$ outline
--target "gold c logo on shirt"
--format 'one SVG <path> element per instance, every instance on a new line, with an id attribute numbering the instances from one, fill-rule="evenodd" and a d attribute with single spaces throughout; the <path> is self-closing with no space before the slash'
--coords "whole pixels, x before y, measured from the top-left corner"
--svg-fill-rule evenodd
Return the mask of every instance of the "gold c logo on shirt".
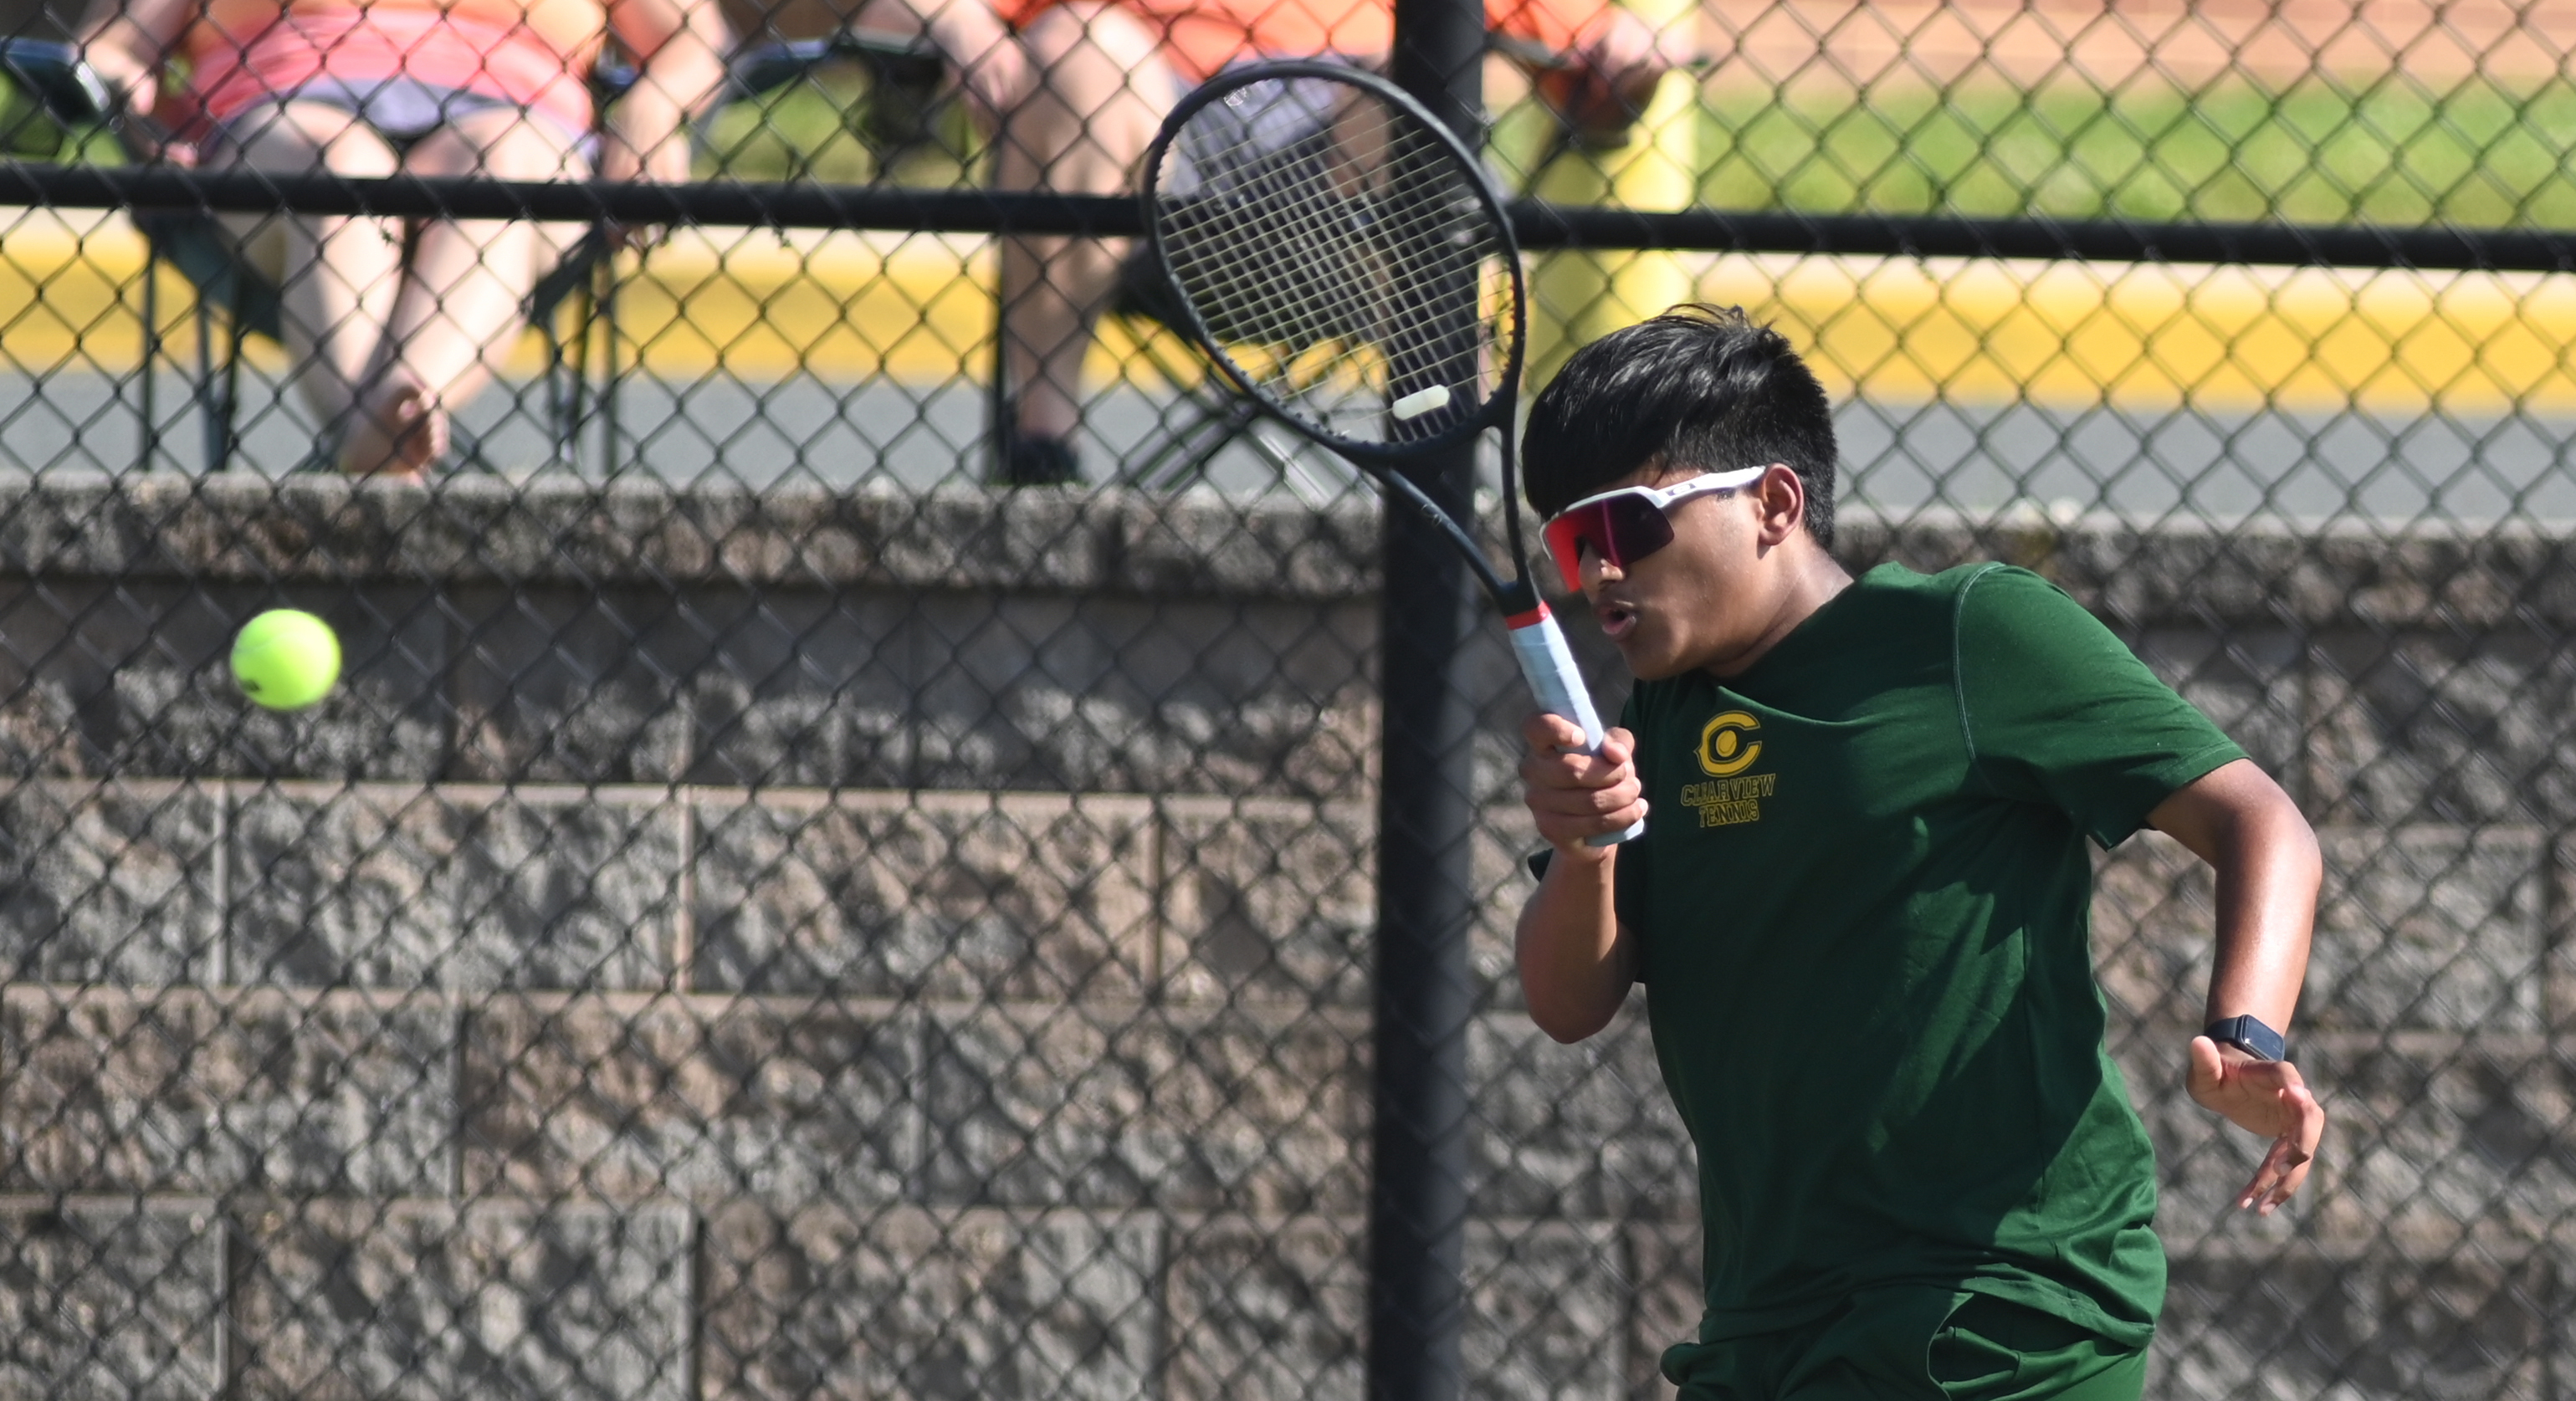
<path id="1" fill-rule="evenodd" d="M 1764 744 L 1748 736 L 1759 729 L 1760 721 L 1749 712 L 1727 711 L 1712 718 L 1704 728 L 1694 757 L 1712 781 L 1684 784 L 1680 800 L 1697 813 L 1701 828 L 1729 826 L 1760 821 L 1762 801 L 1775 793 L 1776 774 L 1744 774 L 1761 756 Z"/>
<path id="2" fill-rule="evenodd" d="M 1729 777 L 1742 772 L 1758 760 L 1763 747 L 1760 740 L 1747 738 L 1747 732 L 1758 730 L 1760 721 L 1748 712 L 1728 711 L 1713 717 L 1706 725 L 1700 738 L 1696 756 L 1702 770 L 1712 777 Z"/>

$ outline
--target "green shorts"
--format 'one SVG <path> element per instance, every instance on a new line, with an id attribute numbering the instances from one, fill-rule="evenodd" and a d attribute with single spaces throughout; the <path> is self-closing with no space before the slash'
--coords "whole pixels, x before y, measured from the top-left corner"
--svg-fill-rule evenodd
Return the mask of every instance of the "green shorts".
<path id="1" fill-rule="evenodd" d="M 1835 1313 L 1806 1325 L 1770 1334 L 1676 1346 L 1663 1355 L 1664 1374 L 1680 1387 L 1680 1401 L 2139 1401 L 2145 1385 L 2146 1351 L 2122 1346 L 2063 1319 L 1990 1296 L 1924 1288 L 1890 1288 L 1862 1292 Z"/>

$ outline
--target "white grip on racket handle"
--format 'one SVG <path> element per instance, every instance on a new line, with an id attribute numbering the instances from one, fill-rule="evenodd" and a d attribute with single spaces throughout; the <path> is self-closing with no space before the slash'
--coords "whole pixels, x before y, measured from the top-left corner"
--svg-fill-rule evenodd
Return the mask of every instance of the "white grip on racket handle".
<path id="1" fill-rule="evenodd" d="M 1515 656 L 1532 690 L 1544 709 L 1573 722 L 1585 732 L 1585 753 L 1597 755 L 1606 735 L 1561 629 L 1543 602 L 1506 620 Z M 1620 844 L 1643 834 L 1645 823 L 1641 820 L 1623 831 L 1601 834 L 1587 840 L 1588 845 L 1599 847 Z"/>

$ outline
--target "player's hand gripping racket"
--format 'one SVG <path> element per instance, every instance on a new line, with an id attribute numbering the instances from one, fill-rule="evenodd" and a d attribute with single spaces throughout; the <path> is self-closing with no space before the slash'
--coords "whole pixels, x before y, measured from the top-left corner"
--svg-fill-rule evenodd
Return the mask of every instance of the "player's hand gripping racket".
<path id="1" fill-rule="evenodd" d="M 1142 195 L 1152 255 L 1175 295 L 1180 324 L 1234 385 L 1286 424 L 1341 455 L 1441 526 L 1506 617 L 1516 658 L 1543 707 L 1581 727 L 1588 752 L 1598 753 L 1604 731 L 1560 629 L 1528 578 L 1519 520 L 1513 428 L 1525 336 L 1525 289 L 1517 246 L 1492 183 L 1467 147 L 1407 93 L 1375 75 L 1331 63 L 1290 61 L 1254 65 L 1222 74 L 1183 98 L 1148 149 Z M 1502 430 L 1502 489 L 1512 576 L 1505 580 L 1469 533 L 1402 472 L 1408 460 L 1472 440 L 1489 427 Z M 1594 840 L 1604 846 L 1639 835 L 1643 823 Z"/>

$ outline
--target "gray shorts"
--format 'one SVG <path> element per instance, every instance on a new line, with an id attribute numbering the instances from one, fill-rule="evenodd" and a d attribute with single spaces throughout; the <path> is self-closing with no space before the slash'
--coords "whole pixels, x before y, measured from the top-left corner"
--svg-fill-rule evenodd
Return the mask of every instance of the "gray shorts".
<path id="1" fill-rule="evenodd" d="M 1241 193 L 1279 181 L 1318 177 L 1329 148 L 1336 84 L 1321 79 L 1298 78 L 1236 90 L 1193 118 L 1162 179 L 1162 189 L 1175 196 Z"/>
<path id="2" fill-rule="evenodd" d="M 1157 195 L 1215 202 L 1240 200 L 1258 208 L 1329 195 L 1335 157 L 1333 124 L 1344 87 L 1329 79 L 1297 77 L 1249 85 L 1194 113 L 1162 173 Z M 1352 315 L 1366 315 L 1342 290 L 1367 283 L 1368 270 L 1345 264 L 1350 248 L 1281 248 L 1281 275 L 1295 290 L 1284 294 L 1282 308 L 1238 305 L 1227 299 L 1199 306 L 1207 333 L 1226 343 L 1304 346 L 1323 339 L 1364 335 L 1363 324 L 1327 309 L 1347 308 Z M 1136 307 L 1168 325 L 1183 326 L 1180 303 L 1142 248 L 1128 275 Z"/>
<path id="3" fill-rule="evenodd" d="M 573 150 L 587 161 L 595 158 L 596 140 L 592 133 L 572 131 L 557 117 L 492 95 L 437 85 L 404 76 L 361 82 L 323 76 L 220 120 L 215 126 L 227 137 L 237 141 L 273 119 L 275 108 L 289 102 L 312 103 L 344 111 L 384 139 L 399 154 L 406 153 L 429 135 L 463 117 L 493 111 L 510 112 L 568 137 Z"/>

